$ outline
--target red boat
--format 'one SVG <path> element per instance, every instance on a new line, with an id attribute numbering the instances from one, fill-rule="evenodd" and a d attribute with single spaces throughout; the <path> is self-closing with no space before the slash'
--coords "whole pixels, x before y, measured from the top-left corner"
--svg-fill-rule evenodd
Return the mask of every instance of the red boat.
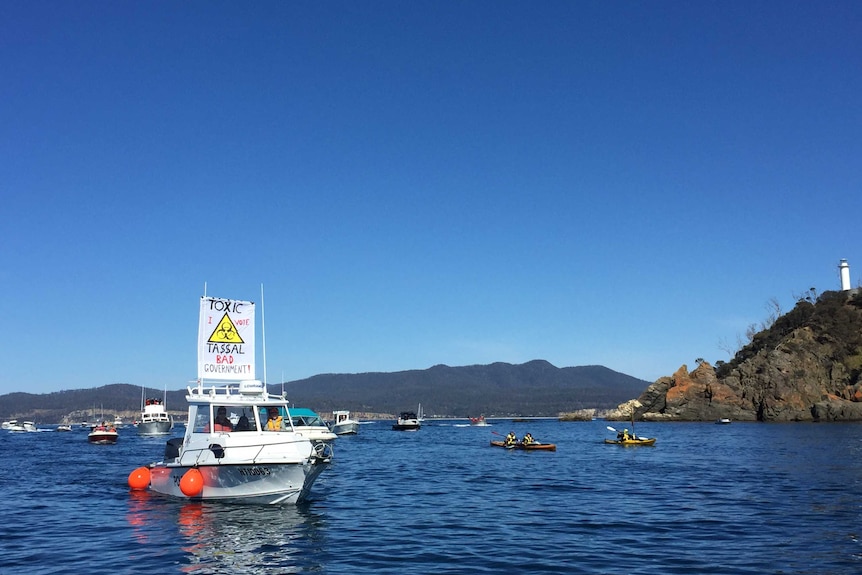
<path id="1" fill-rule="evenodd" d="M 118 433 L 115 428 L 104 425 L 100 425 L 92 429 L 92 430 L 88 435 L 88 442 L 95 444 L 113 444 L 117 442 L 118 437 Z"/>
<path id="2" fill-rule="evenodd" d="M 534 442 L 525 444 L 521 442 L 513 443 L 515 444 L 508 445 L 503 441 L 490 441 L 491 446 L 503 447 L 508 449 L 531 450 L 535 450 L 556 451 L 556 444 Z"/>

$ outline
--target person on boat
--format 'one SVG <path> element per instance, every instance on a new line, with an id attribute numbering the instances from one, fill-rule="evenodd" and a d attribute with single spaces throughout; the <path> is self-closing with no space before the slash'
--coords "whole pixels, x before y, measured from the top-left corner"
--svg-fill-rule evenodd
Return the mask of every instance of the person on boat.
<path id="1" fill-rule="evenodd" d="M 270 407 L 268 410 L 268 419 L 266 423 L 266 430 L 273 431 L 278 431 L 282 430 L 283 426 L 283 418 L 276 407 Z"/>
<path id="2" fill-rule="evenodd" d="M 217 410 L 217 414 L 214 422 L 213 429 L 215 431 L 233 431 L 233 425 L 227 416 L 226 407 L 220 406 Z"/>
<path id="3" fill-rule="evenodd" d="M 507 435 L 505 439 L 505 444 L 508 445 L 515 445 L 517 442 L 517 438 L 513 431 L 510 431 Z"/>
<path id="4" fill-rule="evenodd" d="M 244 413 L 239 419 L 236 426 L 234 430 L 237 431 L 248 431 L 252 429 L 249 419 Z"/>
<path id="5" fill-rule="evenodd" d="M 627 429 L 622 430 L 624 431 L 618 433 L 617 439 L 620 441 L 626 441 L 630 439 L 631 437 L 629 434 Z"/>
<path id="6" fill-rule="evenodd" d="M 522 441 L 523 444 L 526 445 L 534 443 L 535 441 L 532 435 L 528 432 L 527 432 L 523 438 Z"/>

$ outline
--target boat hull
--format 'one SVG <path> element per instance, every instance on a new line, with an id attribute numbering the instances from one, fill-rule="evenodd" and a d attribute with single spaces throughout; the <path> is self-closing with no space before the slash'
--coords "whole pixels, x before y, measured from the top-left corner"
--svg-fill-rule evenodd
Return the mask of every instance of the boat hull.
<path id="1" fill-rule="evenodd" d="M 640 439 L 634 440 L 630 439 L 626 440 L 618 440 L 606 439 L 603 441 L 607 444 L 612 444 L 626 446 L 653 446 L 656 442 L 656 438 L 650 438 L 646 439 Z"/>
<path id="2" fill-rule="evenodd" d="M 172 421 L 146 421 L 138 424 L 138 435 L 169 435 L 174 425 Z"/>
<path id="3" fill-rule="evenodd" d="M 508 445 L 503 441 L 490 441 L 491 446 L 501 447 L 520 450 L 531 451 L 556 451 L 556 445 L 549 443 L 535 443 L 529 444 L 517 443 Z"/>
<path id="4" fill-rule="evenodd" d="M 392 430 L 403 431 L 416 431 L 420 429 L 420 424 L 416 423 L 397 423 L 392 426 Z"/>
<path id="5" fill-rule="evenodd" d="M 313 460 L 303 463 L 278 463 L 207 465 L 197 466 L 203 480 L 202 490 L 197 496 L 189 497 L 182 492 L 180 485 L 183 475 L 194 466 L 162 464 L 153 464 L 150 468 L 150 490 L 176 498 L 199 501 L 205 500 L 275 505 L 280 504 L 294 504 L 306 499 L 315 480 L 328 465 L 326 460 Z"/>
<path id="6" fill-rule="evenodd" d="M 138 435 L 145 436 L 157 436 L 170 434 L 173 426 L 172 421 L 168 420 L 169 421 L 160 421 L 142 422 L 137 425 L 137 429 Z"/>
<path id="7" fill-rule="evenodd" d="M 118 438 L 118 433 L 109 431 L 93 431 L 88 434 L 88 442 L 94 444 L 113 444 L 117 442 Z"/>
<path id="8" fill-rule="evenodd" d="M 349 421 L 345 422 L 339 423 L 332 425 L 332 432 L 337 435 L 341 435 L 358 434 L 359 430 L 359 423 L 355 421 Z"/>

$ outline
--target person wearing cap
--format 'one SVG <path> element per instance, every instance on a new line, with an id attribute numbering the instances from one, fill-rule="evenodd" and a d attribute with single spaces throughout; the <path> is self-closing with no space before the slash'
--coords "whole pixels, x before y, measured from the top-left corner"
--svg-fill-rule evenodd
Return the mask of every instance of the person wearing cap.
<path id="1" fill-rule="evenodd" d="M 283 419 L 276 407 L 268 407 L 268 419 L 266 423 L 265 429 L 269 431 L 279 431 L 283 429 Z"/>

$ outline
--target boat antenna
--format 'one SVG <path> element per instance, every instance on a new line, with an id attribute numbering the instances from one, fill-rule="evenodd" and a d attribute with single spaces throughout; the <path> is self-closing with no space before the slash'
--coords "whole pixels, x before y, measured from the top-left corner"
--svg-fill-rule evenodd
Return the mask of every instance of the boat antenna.
<path id="1" fill-rule="evenodd" d="M 263 382 L 265 387 L 267 383 L 266 364 L 266 348 L 265 325 L 264 296 L 264 286 L 261 282 L 261 315 L 262 321 L 263 355 Z"/>

